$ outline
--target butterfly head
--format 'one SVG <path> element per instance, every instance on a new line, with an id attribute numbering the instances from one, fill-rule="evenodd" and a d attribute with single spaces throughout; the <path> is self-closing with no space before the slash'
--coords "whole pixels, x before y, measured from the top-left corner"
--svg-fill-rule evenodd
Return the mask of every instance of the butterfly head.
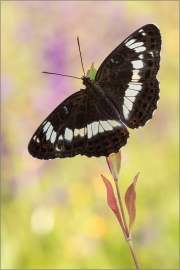
<path id="1" fill-rule="evenodd" d="M 82 76 L 82 80 L 84 85 L 88 87 L 89 86 L 91 85 L 93 80 L 88 77 L 84 76 Z"/>
<path id="2" fill-rule="evenodd" d="M 102 98 L 103 94 L 104 96 L 104 92 L 103 90 L 100 86 L 97 81 L 88 77 L 83 76 L 82 79 L 83 83 L 86 87 L 86 88 L 91 95 L 95 98 L 97 99 Z"/>

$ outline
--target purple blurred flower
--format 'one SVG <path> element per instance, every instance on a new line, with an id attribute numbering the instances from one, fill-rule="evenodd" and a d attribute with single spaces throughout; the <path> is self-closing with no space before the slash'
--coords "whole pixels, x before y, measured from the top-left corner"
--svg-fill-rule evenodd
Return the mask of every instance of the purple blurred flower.
<path id="1" fill-rule="evenodd" d="M 68 68 L 69 64 L 67 58 L 68 60 L 68 48 L 67 50 L 68 44 L 64 41 L 67 40 L 61 33 L 56 33 L 56 36 L 52 37 L 49 39 L 44 40 L 45 47 L 42 56 L 43 71 L 47 71 L 52 72 L 65 74 L 68 73 Z M 73 90 L 72 93 L 68 86 L 69 82 L 68 83 L 69 78 L 67 78 L 55 75 L 45 75 L 45 74 L 42 76 L 48 76 L 48 79 L 50 83 L 50 88 L 52 89 L 53 95 L 53 99 L 57 99 L 55 98 L 60 95 L 63 96 L 63 99 L 69 95 L 73 93 Z"/>
<path id="2" fill-rule="evenodd" d="M 65 65 L 65 60 L 64 62 L 65 57 L 64 56 L 66 52 L 66 48 L 67 44 L 65 44 L 65 40 L 58 32 L 58 36 L 57 36 L 52 39 L 53 38 L 47 39 L 45 41 L 45 49 L 43 55 L 44 60 L 47 64 L 49 68 L 53 71 L 63 70 Z"/>

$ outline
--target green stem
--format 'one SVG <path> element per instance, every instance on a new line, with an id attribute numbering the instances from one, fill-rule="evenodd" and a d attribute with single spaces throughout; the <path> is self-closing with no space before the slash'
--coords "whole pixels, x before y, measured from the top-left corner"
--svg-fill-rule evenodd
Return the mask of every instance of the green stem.
<path id="1" fill-rule="evenodd" d="M 132 241 L 132 239 L 131 239 L 127 241 L 129 245 L 133 258 L 136 266 L 136 269 L 140 269 L 137 259 L 133 246 Z"/>
<path id="2" fill-rule="evenodd" d="M 123 207 L 122 201 L 121 198 L 120 191 L 118 183 L 118 181 L 115 181 L 117 194 L 118 196 L 119 203 L 120 207 L 123 220 L 124 225 L 125 227 L 126 235 L 127 239 L 129 237 L 129 233 L 126 221 L 124 212 Z"/>

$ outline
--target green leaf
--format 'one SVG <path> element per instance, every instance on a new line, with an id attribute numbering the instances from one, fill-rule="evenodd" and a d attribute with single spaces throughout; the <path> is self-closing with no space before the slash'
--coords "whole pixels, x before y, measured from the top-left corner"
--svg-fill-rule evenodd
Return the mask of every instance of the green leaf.
<path id="1" fill-rule="evenodd" d="M 95 79 L 95 78 L 97 71 L 94 67 L 94 65 L 93 67 L 94 63 L 92 63 L 89 74 L 89 78 L 91 79 Z"/>

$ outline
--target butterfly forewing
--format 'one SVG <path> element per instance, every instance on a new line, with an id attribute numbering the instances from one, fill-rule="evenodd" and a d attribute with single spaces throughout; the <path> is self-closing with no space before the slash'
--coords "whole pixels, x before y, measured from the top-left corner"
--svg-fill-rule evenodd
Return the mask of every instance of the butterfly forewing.
<path id="1" fill-rule="evenodd" d="M 157 107 L 157 102 L 159 98 L 159 83 L 156 77 L 156 75 L 159 69 L 161 44 L 161 38 L 159 30 L 155 25 L 149 24 L 139 29 L 132 34 L 113 51 L 111 53 L 104 61 L 97 72 L 95 80 L 96 79 L 106 93 L 108 97 L 113 100 L 120 113 L 122 121 L 130 128 L 136 128 L 145 124 L 152 116 L 154 111 Z"/>
<path id="2" fill-rule="evenodd" d="M 98 70 L 94 82 L 86 77 L 81 78 L 86 88 L 70 96 L 57 107 L 43 122 L 36 131 L 29 143 L 28 148 L 31 155 L 40 159 L 49 159 L 71 157 L 81 154 L 90 157 L 108 156 L 112 153 L 118 152 L 127 142 L 129 133 L 125 125 L 131 128 L 136 128 L 145 124 L 152 116 L 154 111 L 157 107 L 157 102 L 159 98 L 159 83 L 156 77 L 159 67 L 160 58 L 161 40 L 159 29 L 153 23 L 142 27 L 132 34 L 113 51 L 103 62 Z"/>
<path id="3" fill-rule="evenodd" d="M 75 124 L 78 129 L 84 128 L 86 124 L 86 115 L 85 111 L 82 115 L 82 106 L 85 107 L 87 96 L 86 90 L 82 90 L 74 94 L 69 97 L 58 106 L 43 122 L 36 131 L 30 141 L 28 147 L 28 149 L 31 155 L 40 159 L 52 159 L 58 157 L 74 156 L 80 154 L 81 148 L 83 148 L 79 145 L 71 151 L 72 146 L 73 145 L 69 146 L 69 139 L 73 136 L 69 130 L 75 130 Z M 81 116 L 76 122 L 76 116 L 77 118 L 79 114 Z M 66 134 L 66 140 L 64 139 Z"/>

